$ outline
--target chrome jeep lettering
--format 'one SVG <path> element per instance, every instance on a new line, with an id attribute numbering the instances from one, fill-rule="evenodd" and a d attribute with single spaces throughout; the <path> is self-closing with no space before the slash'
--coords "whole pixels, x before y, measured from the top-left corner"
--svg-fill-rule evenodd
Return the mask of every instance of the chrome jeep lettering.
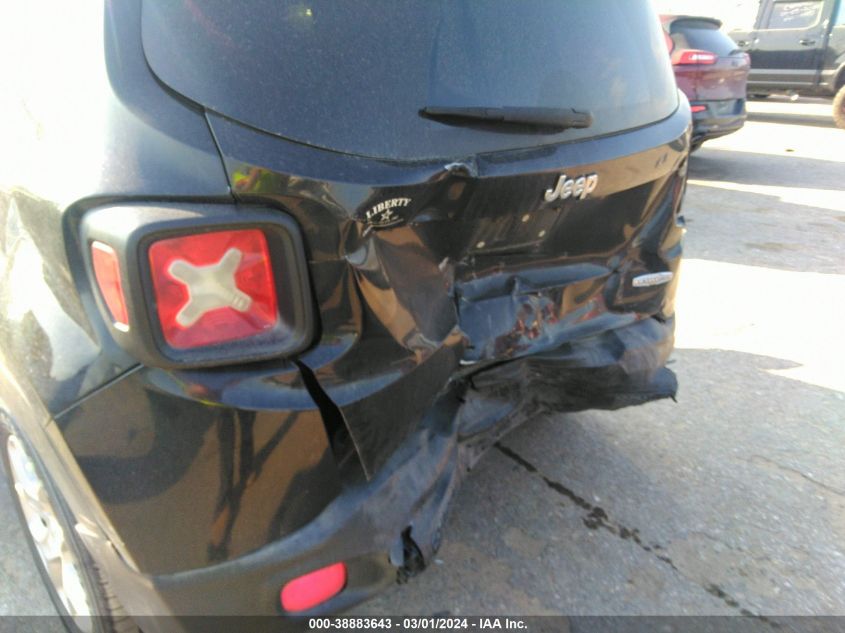
<path id="1" fill-rule="evenodd" d="M 548 202 L 552 202 L 556 200 L 565 200 L 571 197 L 582 200 L 595 191 L 598 184 L 598 175 L 594 173 L 573 179 L 569 179 L 566 174 L 562 174 L 554 187 L 547 190 L 544 195 L 544 199 Z"/>

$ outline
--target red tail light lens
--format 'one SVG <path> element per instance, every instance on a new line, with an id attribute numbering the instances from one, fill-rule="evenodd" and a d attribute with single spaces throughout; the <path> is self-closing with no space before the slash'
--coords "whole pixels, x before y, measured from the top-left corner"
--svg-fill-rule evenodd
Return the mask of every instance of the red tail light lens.
<path id="1" fill-rule="evenodd" d="M 150 367 L 215 367 L 291 357 L 307 349 L 313 340 L 316 323 L 315 306 L 310 288 L 307 258 L 298 223 L 282 210 L 235 205 L 141 203 L 129 205 L 105 206 L 86 212 L 80 224 L 79 242 L 86 245 L 85 257 L 91 286 L 99 288 L 97 305 L 114 341 L 138 362 Z"/>
<path id="2" fill-rule="evenodd" d="M 342 591 L 346 583 L 347 577 L 347 569 L 345 563 L 337 563 L 299 577 L 285 584 L 280 593 L 281 607 L 288 612 L 298 612 L 307 610 L 325 602 Z"/>
<path id="3" fill-rule="evenodd" d="M 116 252 L 111 246 L 95 240 L 91 245 L 92 264 L 96 280 L 102 297 L 110 314 L 115 327 L 124 331 L 129 330 L 129 323 L 128 312 L 121 277 L 119 260 Z"/>
<path id="4" fill-rule="evenodd" d="M 704 105 L 695 105 L 691 106 L 691 113 L 696 113 L 703 112 L 707 110 L 707 107 Z"/>
<path id="5" fill-rule="evenodd" d="M 158 318 L 165 341 L 174 349 L 188 349 L 224 343 L 261 334 L 275 327 L 279 320 L 275 281 L 266 236 L 258 228 L 210 232 L 158 240 L 151 245 L 148 253 Z"/>
<path id="6" fill-rule="evenodd" d="M 715 54 L 707 51 L 697 50 L 684 50 L 676 52 L 673 58 L 673 65 L 714 65 L 719 57 Z"/>

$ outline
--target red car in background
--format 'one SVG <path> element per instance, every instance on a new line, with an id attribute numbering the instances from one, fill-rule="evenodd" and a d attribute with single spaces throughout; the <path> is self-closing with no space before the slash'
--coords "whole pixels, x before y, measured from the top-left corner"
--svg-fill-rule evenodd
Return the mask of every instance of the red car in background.
<path id="1" fill-rule="evenodd" d="M 737 47 L 736 43 L 721 30 L 722 23 L 714 18 L 674 15 L 663 15 L 661 19 L 678 86 L 690 100 L 694 125 L 691 150 L 695 151 L 705 141 L 737 131 L 743 126 L 746 119 L 746 88 L 750 65 L 750 57 Z"/>

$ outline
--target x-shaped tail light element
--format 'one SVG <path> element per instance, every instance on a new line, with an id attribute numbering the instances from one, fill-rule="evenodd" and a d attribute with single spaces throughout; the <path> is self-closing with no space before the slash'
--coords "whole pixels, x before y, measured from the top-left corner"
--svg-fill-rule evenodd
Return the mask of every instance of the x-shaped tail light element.
<path id="1" fill-rule="evenodd" d="M 266 237 L 260 229 L 237 229 L 186 235 L 159 240 L 150 245 L 149 254 L 156 309 L 161 331 L 167 344 L 176 349 L 187 349 L 221 344 L 265 334 L 277 326 L 279 319 L 275 279 Z"/>
<path id="2" fill-rule="evenodd" d="M 236 248 L 230 248 L 216 264 L 201 266 L 195 266 L 184 260 L 176 260 L 171 263 L 168 270 L 171 275 L 187 287 L 189 300 L 176 315 L 175 319 L 178 324 L 185 328 L 193 326 L 208 311 L 229 307 L 240 312 L 248 312 L 253 299 L 238 288 L 235 275 L 244 254 Z"/>
<path id="3" fill-rule="evenodd" d="M 175 202 L 136 203 L 103 206 L 84 212 L 79 228 L 79 241 L 98 314 L 117 346 L 145 367 L 194 368 L 237 366 L 249 363 L 294 357 L 313 344 L 317 316 L 309 279 L 308 260 L 298 223 L 282 209 L 230 204 Z"/>

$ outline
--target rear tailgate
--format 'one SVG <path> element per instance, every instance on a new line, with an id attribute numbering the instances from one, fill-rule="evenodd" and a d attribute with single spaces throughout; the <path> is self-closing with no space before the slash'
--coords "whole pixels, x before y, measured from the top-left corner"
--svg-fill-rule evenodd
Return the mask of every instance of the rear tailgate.
<path id="1" fill-rule="evenodd" d="M 674 220 L 684 182 L 689 112 L 679 101 L 658 20 L 648 0 L 565 0 L 474 2 L 470 0 L 385 0 L 370 2 L 255 0 L 246 19 L 242 7 L 226 0 L 144 2 L 143 43 L 150 66 L 163 83 L 206 109 L 236 197 L 242 202 L 276 208 L 293 216 L 302 229 L 320 322 L 319 340 L 297 361 L 325 393 L 326 415 L 341 416 L 370 475 L 408 435 L 462 365 L 481 366 L 560 346 L 568 340 L 652 317 L 667 319 L 672 313 L 670 285 L 633 287 L 633 277 L 647 273 L 673 273 L 679 264 L 681 232 Z M 438 121 L 419 113 L 428 106 L 452 108 L 572 108 L 593 115 L 591 127 L 558 129 Z M 262 385 L 268 406 L 279 387 L 276 366 L 242 368 Z"/>
<path id="2" fill-rule="evenodd" d="M 633 279 L 648 273 L 676 273 L 680 262 L 682 230 L 676 221 L 684 183 L 690 111 L 684 107 L 662 122 L 620 135 L 575 143 L 485 155 L 449 162 L 401 163 L 343 155 L 285 141 L 214 115 L 209 117 L 237 197 L 245 203 L 273 206 L 289 213 L 299 222 L 305 236 L 322 335 L 314 348 L 301 358 L 343 417 L 368 472 L 374 472 L 413 427 L 461 365 L 476 368 L 555 348 L 572 340 L 650 318 L 671 319 L 674 284 L 635 287 Z M 565 174 L 564 181 L 596 176 L 596 190 L 583 198 L 545 199 Z M 271 365 L 257 370 L 266 384 L 273 385 L 275 370 Z"/>

